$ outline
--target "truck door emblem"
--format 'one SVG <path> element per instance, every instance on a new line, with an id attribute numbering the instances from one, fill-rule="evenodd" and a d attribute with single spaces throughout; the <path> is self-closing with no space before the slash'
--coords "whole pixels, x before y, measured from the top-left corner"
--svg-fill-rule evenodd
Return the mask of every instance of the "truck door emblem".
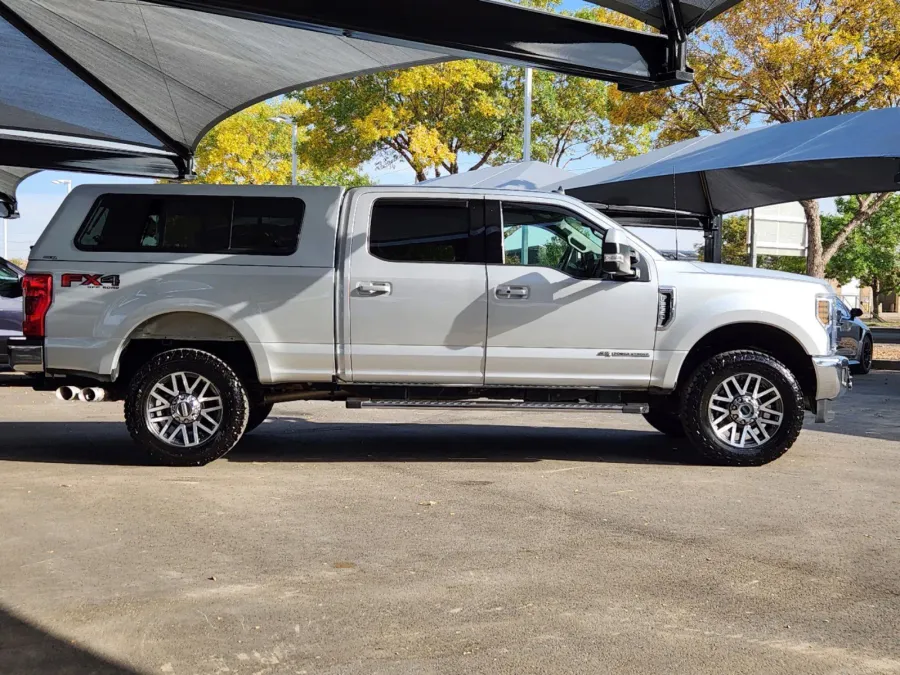
<path id="1" fill-rule="evenodd" d="M 75 273 L 67 273 L 62 275 L 61 280 L 61 286 L 65 288 L 69 288 L 74 286 L 95 288 L 116 289 L 120 288 L 120 275 L 114 275 L 91 274 Z"/>
<path id="2" fill-rule="evenodd" d="M 605 358 L 650 358 L 651 356 L 650 352 L 637 352 L 615 351 L 607 351 L 606 350 L 598 352 L 597 356 Z"/>

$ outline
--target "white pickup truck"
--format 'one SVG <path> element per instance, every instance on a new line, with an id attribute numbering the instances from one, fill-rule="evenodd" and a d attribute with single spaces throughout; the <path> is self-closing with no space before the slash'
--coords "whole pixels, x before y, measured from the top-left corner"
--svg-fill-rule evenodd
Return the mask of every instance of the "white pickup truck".
<path id="1" fill-rule="evenodd" d="M 737 267 L 665 260 L 654 249 L 588 205 L 563 195 L 520 191 L 393 187 L 346 189 L 327 187 L 81 186 L 72 192 L 33 249 L 24 283 L 24 338 L 9 341 L 11 367 L 32 375 L 35 388 L 56 391 L 61 399 L 124 400 L 126 422 L 133 437 L 157 462 L 197 466 L 221 457 L 283 401 L 321 399 L 346 401 L 349 407 L 553 410 L 642 413 L 658 431 L 687 438 L 708 460 L 734 465 L 760 465 L 781 456 L 799 436 L 806 409 L 825 422 L 830 404 L 851 385 L 847 359 L 836 355 L 837 318 L 834 293 L 826 283 L 806 277 Z"/>

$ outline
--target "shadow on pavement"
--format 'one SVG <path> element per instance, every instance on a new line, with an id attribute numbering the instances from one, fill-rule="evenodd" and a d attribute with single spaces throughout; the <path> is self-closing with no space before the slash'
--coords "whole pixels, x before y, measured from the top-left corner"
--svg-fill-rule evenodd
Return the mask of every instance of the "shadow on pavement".
<path id="1" fill-rule="evenodd" d="M 624 463 L 676 464 L 691 460 L 688 446 L 655 432 L 611 429 L 452 424 L 367 423 L 353 424 L 318 424 L 295 418 L 276 417 L 245 438 L 227 457 L 230 461 L 340 462 L 395 461 L 435 462 L 446 461 L 518 462 L 551 459 Z"/>
<path id="2" fill-rule="evenodd" d="M 900 371 L 873 371 L 867 375 L 854 377 L 854 388 L 835 403 L 835 419 L 827 424 L 807 423 L 807 429 L 820 432 L 891 441 L 900 441 Z"/>
<path id="3" fill-rule="evenodd" d="M 53 635 L 15 616 L 7 611 L 0 609 L 0 673 L 14 675 L 83 675 L 89 673 L 93 675 L 134 675 L 134 671 L 114 663 Z"/>
<path id="4" fill-rule="evenodd" d="M 294 417 L 275 416 L 242 440 L 225 459 L 241 462 L 318 462 L 399 461 L 429 462 L 450 461 L 517 462 L 553 459 L 625 463 L 675 464 L 692 461 L 689 448 L 656 432 L 606 429 L 455 424 L 317 423 Z M 29 462 L 113 465 L 141 465 L 147 463 L 130 438 L 122 422 L 0 422 L 0 460 Z"/>

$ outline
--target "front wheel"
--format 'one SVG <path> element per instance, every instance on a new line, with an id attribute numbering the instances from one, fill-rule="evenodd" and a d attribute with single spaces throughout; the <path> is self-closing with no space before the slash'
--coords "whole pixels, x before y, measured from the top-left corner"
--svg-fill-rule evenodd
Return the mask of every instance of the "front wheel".
<path id="1" fill-rule="evenodd" d="M 246 390 L 240 379 L 224 361 L 209 353 L 194 349 L 177 349 L 159 354 L 146 364 L 133 378 L 125 401 L 126 424 L 133 439 L 158 463 L 171 466 L 195 466 L 204 465 L 221 457 L 234 447 L 242 436 L 247 425 L 249 409 Z"/>
<path id="2" fill-rule="evenodd" d="M 804 420 L 804 400 L 802 391 L 794 375 L 778 360 L 764 353 L 743 350 L 723 353 L 712 357 L 696 369 L 686 387 L 682 402 L 682 418 L 687 436 L 697 450 L 707 459 L 715 463 L 734 466 L 759 466 L 777 459 L 791 447 L 799 435 Z"/>
<path id="3" fill-rule="evenodd" d="M 859 362 L 858 364 L 851 367 L 851 373 L 858 375 L 864 375 L 869 373 L 872 369 L 874 354 L 874 346 L 872 338 L 867 336 L 864 340 L 861 351 Z"/>

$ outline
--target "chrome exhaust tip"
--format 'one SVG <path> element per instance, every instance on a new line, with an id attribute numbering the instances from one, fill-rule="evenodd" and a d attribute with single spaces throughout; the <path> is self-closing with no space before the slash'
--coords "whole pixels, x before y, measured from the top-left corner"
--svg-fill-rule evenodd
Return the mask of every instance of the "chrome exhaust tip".
<path id="1" fill-rule="evenodd" d="M 61 386 L 56 391 L 56 396 L 59 401 L 70 402 L 81 398 L 81 390 L 75 387 L 69 386 Z"/>
<path id="2" fill-rule="evenodd" d="M 89 387 L 79 391 L 79 399 L 84 402 L 91 403 L 104 401 L 106 397 L 106 393 L 105 389 L 96 387 Z"/>

